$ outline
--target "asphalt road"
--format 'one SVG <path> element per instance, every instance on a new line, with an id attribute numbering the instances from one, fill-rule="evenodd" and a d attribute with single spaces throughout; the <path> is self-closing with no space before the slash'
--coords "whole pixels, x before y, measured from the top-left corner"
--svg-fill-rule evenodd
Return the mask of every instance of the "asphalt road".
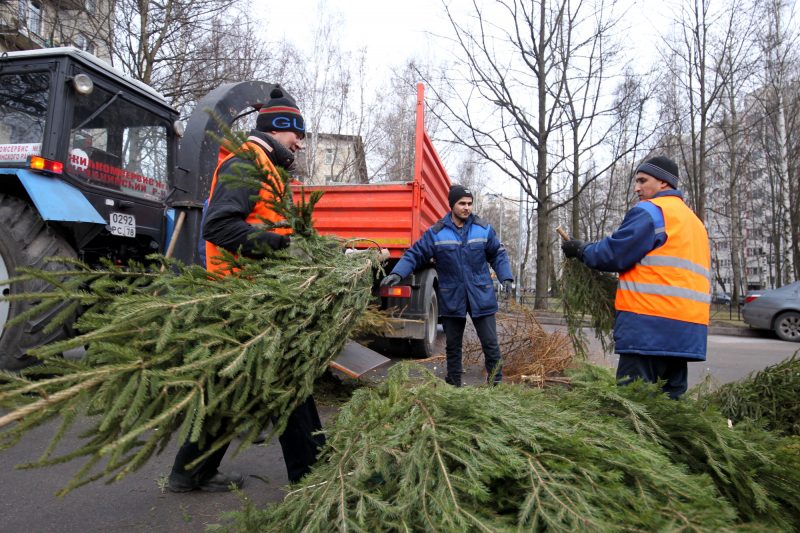
<path id="1" fill-rule="evenodd" d="M 709 335 L 708 342 L 707 360 L 703 362 L 689 362 L 688 367 L 688 382 L 691 387 L 707 379 L 719 384 L 743 379 L 752 373 L 787 359 L 800 349 L 800 344 L 780 340 L 770 332 L 748 332 L 748 336 L 730 335 Z M 615 354 L 604 355 L 597 343 L 591 343 L 591 361 L 616 369 L 618 358 Z M 545 326 L 550 329 L 558 326 Z"/>
<path id="2" fill-rule="evenodd" d="M 147 531 L 170 532 L 201 532 L 210 524 L 219 523 L 221 512 L 240 509 L 241 503 L 235 494 L 211 494 L 199 492 L 173 494 L 165 490 L 165 484 L 177 446 L 175 442 L 162 454 L 122 481 L 108 485 L 98 482 L 79 488 L 62 499 L 55 498 L 54 494 L 81 464 L 69 463 L 45 469 L 19 470 L 14 466 L 37 459 L 55 430 L 55 425 L 49 425 L 30 432 L 17 446 L 0 454 L 0 486 L 2 490 L 0 501 L 0 533 L 26 532 L 136 532 Z M 690 364 L 690 384 L 695 384 L 708 374 L 721 383 L 734 380 L 791 356 L 800 346 L 768 337 L 762 338 L 711 335 L 709 339 L 708 362 Z M 279 445 L 274 441 L 267 445 L 253 447 L 236 456 L 229 452 L 222 466 L 248 475 L 242 494 L 259 506 L 278 501 L 283 497 L 287 480 Z M 592 360 L 615 368 L 617 357 L 603 355 L 597 345 L 592 345 Z M 439 375 L 445 374 L 442 360 L 427 363 Z M 335 414 L 335 408 L 321 406 L 323 421 Z M 481 381 L 480 369 L 472 368 L 473 379 L 466 383 Z M 63 444 L 68 448 L 76 437 L 72 434 Z M 552 330 L 560 326 L 544 326 Z"/>

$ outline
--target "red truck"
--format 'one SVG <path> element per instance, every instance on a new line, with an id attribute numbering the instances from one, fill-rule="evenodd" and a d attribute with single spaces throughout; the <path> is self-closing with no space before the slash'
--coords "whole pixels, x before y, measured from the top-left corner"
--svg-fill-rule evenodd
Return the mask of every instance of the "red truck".
<path id="1" fill-rule="evenodd" d="M 417 84 L 415 159 L 413 180 L 367 184 L 343 184 L 305 187 L 306 192 L 321 190 L 325 193 L 315 208 L 314 226 L 322 234 L 335 235 L 345 238 L 364 239 L 356 242 L 355 248 L 381 247 L 388 250 L 390 257 L 386 266 L 388 274 L 406 250 L 432 225 L 449 211 L 447 198 L 450 184 L 449 177 L 424 127 L 424 90 L 422 84 Z M 394 310 L 393 332 L 386 336 L 409 340 L 411 355 L 426 357 L 433 355 L 438 318 L 437 275 L 432 263 L 408 276 L 399 286 L 379 288 L 377 278 L 374 289 L 375 297 L 380 297 L 381 309 Z"/>

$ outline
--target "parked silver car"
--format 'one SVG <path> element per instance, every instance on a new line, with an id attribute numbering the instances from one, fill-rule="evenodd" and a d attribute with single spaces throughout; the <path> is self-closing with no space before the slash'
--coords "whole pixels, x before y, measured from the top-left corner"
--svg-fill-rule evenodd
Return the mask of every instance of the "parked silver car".
<path id="1" fill-rule="evenodd" d="M 742 311 L 742 316 L 745 323 L 755 328 L 772 329 L 781 339 L 800 343 L 800 282 L 795 282 L 776 289 L 750 292 L 747 296 Z"/>

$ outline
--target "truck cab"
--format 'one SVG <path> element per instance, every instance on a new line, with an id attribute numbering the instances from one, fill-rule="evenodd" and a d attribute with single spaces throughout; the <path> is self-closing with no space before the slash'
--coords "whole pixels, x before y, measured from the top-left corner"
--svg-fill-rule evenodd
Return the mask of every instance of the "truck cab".
<path id="1" fill-rule="evenodd" d="M 178 114 L 159 93 L 144 84 L 125 76 L 90 54 L 72 47 L 4 53 L 0 58 L 0 227 L 0 280 L 13 276 L 20 267 L 59 269 L 45 260 L 51 256 L 76 257 L 92 265 L 104 257 L 120 264 L 164 249 L 171 221 L 165 216 L 166 201 L 173 188 L 179 132 Z M 20 326 L 5 328 L 5 323 L 32 304 L 12 301 L 0 303 L 0 368 L 14 369 L 25 365 L 24 351 L 29 347 L 58 338 L 63 332 L 43 333 L 48 316 L 35 317 Z M 25 291 L 45 291 L 45 286 L 27 284 Z M 4 294 L 24 289 L 0 285 Z"/>

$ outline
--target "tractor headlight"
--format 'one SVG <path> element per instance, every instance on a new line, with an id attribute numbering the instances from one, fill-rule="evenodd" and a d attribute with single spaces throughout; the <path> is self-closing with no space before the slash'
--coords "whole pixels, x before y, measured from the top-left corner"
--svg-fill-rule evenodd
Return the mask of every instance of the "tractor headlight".
<path id="1" fill-rule="evenodd" d="M 90 94 L 93 90 L 94 85 L 92 80 L 86 73 L 81 73 L 74 76 L 71 80 L 74 89 L 77 93 L 85 96 Z"/>

